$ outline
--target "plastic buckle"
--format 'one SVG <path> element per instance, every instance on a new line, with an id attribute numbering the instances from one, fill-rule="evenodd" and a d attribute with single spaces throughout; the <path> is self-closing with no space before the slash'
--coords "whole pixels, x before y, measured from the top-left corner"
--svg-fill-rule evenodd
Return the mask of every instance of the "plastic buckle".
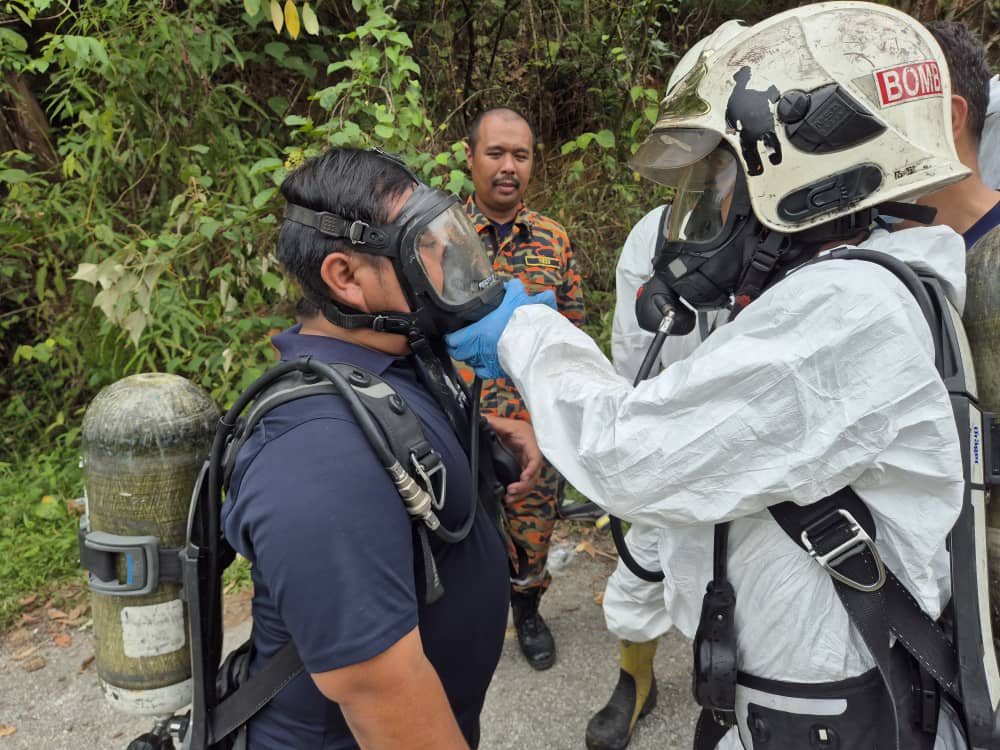
<path id="1" fill-rule="evenodd" d="M 886 580 L 886 574 L 884 564 L 871 538 L 848 511 L 838 507 L 834 514 L 828 514 L 804 529 L 801 534 L 801 541 L 806 550 L 832 577 L 850 587 L 863 592 L 875 592 L 882 588 Z M 878 574 L 876 582 L 869 584 L 864 584 L 849 578 L 837 571 L 835 566 L 853 556 L 864 553 L 866 549 L 870 552 L 875 561 Z M 834 533 L 843 536 L 845 532 L 850 535 L 846 540 L 837 544 L 827 551 L 817 549 L 828 536 Z M 816 537 L 815 544 L 809 537 L 811 531 Z"/>
<path id="2" fill-rule="evenodd" d="M 757 270 L 764 273 L 769 273 L 775 266 L 780 257 L 780 253 L 776 249 L 774 250 L 760 245 L 755 251 L 751 259 L 751 266 Z"/>
<path id="3" fill-rule="evenodd" d="M 348 228 L 347 237 L 352 244 L 365 244 L 364 237 L 365 231 L 369 228 L 368 224 L 357 219 L 356 221 L 352 222 Z"/>
<path id="4" fill-rule="evenodd" d="M 446 490 L 447 474 L 445 466 L 439 454 L 431 448 L 421 458 L 413 451 L 410 455 L 412 464 L 424 487 L 431 497 L 433 507 L 439 511 L 443 509 L 446 497 Z M 432 479 L 435 475 L 439 475 L 440 491 L 436 493 Z"/>
<path id="5" fill-rule="evenodd" d="M 82 546 L 87 550 L 110 555 L 124 555 L 126 562 L 126 579 L 123 583 L 117 579 L 106 581 L 99 578 L 91 572 L 88 577 L 89 588 L 96 593 L 120 596 L 141 596 L 151 593 L 159 583 L 159 539 L 151 536 L 124 536 L 83 528 Z"/>

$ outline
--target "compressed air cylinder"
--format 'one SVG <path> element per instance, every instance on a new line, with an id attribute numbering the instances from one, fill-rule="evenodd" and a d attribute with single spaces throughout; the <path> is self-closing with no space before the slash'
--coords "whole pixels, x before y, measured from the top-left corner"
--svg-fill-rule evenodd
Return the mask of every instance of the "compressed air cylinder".
<path id="1" fill-rule="evenodd" d="M 966 259 L 967 283 L 967 298 L 963 319 L 973 355 L 980 405 L 984 412 L 993 412 L 1000 421 L 1000 229 L 994 229 L 977 242 L 969 252 Z M 987 544 L 990 598 L 990 609 L 994 634 L 1000 634 L 1000 487 L 992 487 L 987 508 Z M 989 467 L 991 458 L 986 456 L 985 466 Z"/>
<path id="2" fill-rule="evenodd" d="M 186 608 L 178 582 L 159 582 L 149 575 L 157 549 L 183 548 L 192 491 L 208 452 L 220 412 L 206 393 L 183 377 L 160 373 L 148 373 L 126 377 L 103 389 L 90 404 L 83 420 L 83 466 L 87 503 L 88 549 L 97 549 L 117 574 L 110 583 L 90 574 L 97 671 L 105 694 L 110 703 L 126 713 L 160 717 L 171 714 L 191 701 L 191 671 Z M 153 590 L 142 592 L 146 579 Z"/>

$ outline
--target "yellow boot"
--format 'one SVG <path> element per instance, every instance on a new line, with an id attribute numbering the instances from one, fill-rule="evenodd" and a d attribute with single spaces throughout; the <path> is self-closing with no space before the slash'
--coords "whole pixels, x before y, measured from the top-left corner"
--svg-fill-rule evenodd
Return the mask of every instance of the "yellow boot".
<path id="1" fill-rule="evenodd" d="M 629 744 L 635 724 L 656 706 L 657 690 L 653 669 L 653 662 L 658 640 L 639 643 L 620 640 L 619 645 L 621 663 L 618 682 L 606 706 L 594 715 L 587 724 L 586 743 L 588 750 L 623 750 Z"/>

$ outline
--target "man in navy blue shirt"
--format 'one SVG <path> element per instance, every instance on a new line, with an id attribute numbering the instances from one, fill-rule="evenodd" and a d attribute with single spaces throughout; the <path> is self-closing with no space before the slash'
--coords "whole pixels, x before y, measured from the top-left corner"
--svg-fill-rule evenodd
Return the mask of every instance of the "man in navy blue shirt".
<path id="1" fill-rule="evenodd" d="M 250 721 L 249 749 L 326 748 L 459 749 L 477 746 L 480 710 L 503 644 L 508 603 L 508 563 L 500 531 L 478 500 L 464 441 L 462 396 L 444 397 L 440 386 L 453 381 L 426 356 L 450 317 L 469 319 L 489 308 L 492 283 L 488 260 L 465 252 L 462 208 L 423 185 L 400 162 L 379 152 L 335 149 L 300 166 L 281 186 L 289 205 L 278 242 L 279 260 L 302 288 L 301 323 L 273 339 L 283 361 L 309 355 L 321 361 L 350 363 L 388 381 L 420 420 L 426 439 L 442 458 L 447 476 L 443 507 L 436 511 L 443 527 L 457 530 L 474 513 L 471 529 L 463 540 L 450 544 L 428 535 L 445 595 L 427 605 L 421 577 L 416 576 L 415 527 L 397 491 L 343 398 L 321 394 L 286 403 L 267 413 L 240 452 L 222 514 L 226 539 L 253 563 L 254 672 L 289 639 L 294 642 L 306 669 Z M 490 420 L 504 441 L 518 453 L 525 471 L 507 490 L 509 496 L 525 492 L 534 484 L 541 461 L 532 433 L 521 424 Z M 471 245 L 482 251 L 471 225 Z"/>
<path id="2" fill-rule="evenodd" d="M 982 182 L 979 164 L 979 148 L 984 126 L 989 99 L 990 73 L 983 44 L 963 23 L 936 21 L 926 24 L 945 54 L 949 69 L 952 94 L 952 131 L 957 153 L 962 163 L 972 171 L 972 175 L 963 180 L 920 198 L 917 203 L 938 209 L 934 224 L 947 225 L 963 236 L 968 250 L 993 229 L 1000 225 L 1000 192 Z"/>

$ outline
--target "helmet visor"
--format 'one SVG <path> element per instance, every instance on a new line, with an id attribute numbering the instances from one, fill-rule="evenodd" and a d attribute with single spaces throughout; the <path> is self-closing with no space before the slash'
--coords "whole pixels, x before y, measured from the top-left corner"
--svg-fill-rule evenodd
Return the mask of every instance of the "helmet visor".
<path id="1" fill-rule="evenodd" d="M 685 168 L 678 173 L 667 236 L 669 241 L 681 241 L 698 244 L 711 243 L 719 237 L 724 228 L 732 202 L 739 170 L 736 158 L 727 148 L 717 148 L 702 160 Z"/>
<path id="2" fill-rule="evenodd" d="M 662 130 L 654 130 L 642 144 L 630 162 L 630 166 L 641 175 L 657 183 L 670 186 L 676 185 L 680 176 L 679 171 L 692 164 L 701 161 L 721 143 L 721 135 L 711 130 L 691 128 L 670 128 Z"/>
<path id="3" fill-rule="evenodd" d="M 462 207 L 453 202 L 445 211 L 439 214 L 418 231 L 414 240 L 417 261 L 431 288 L 443 304 L 452 307 L 458 307 L 478 299 L 495 280 L 492 266 L 481 240 Z"/>

